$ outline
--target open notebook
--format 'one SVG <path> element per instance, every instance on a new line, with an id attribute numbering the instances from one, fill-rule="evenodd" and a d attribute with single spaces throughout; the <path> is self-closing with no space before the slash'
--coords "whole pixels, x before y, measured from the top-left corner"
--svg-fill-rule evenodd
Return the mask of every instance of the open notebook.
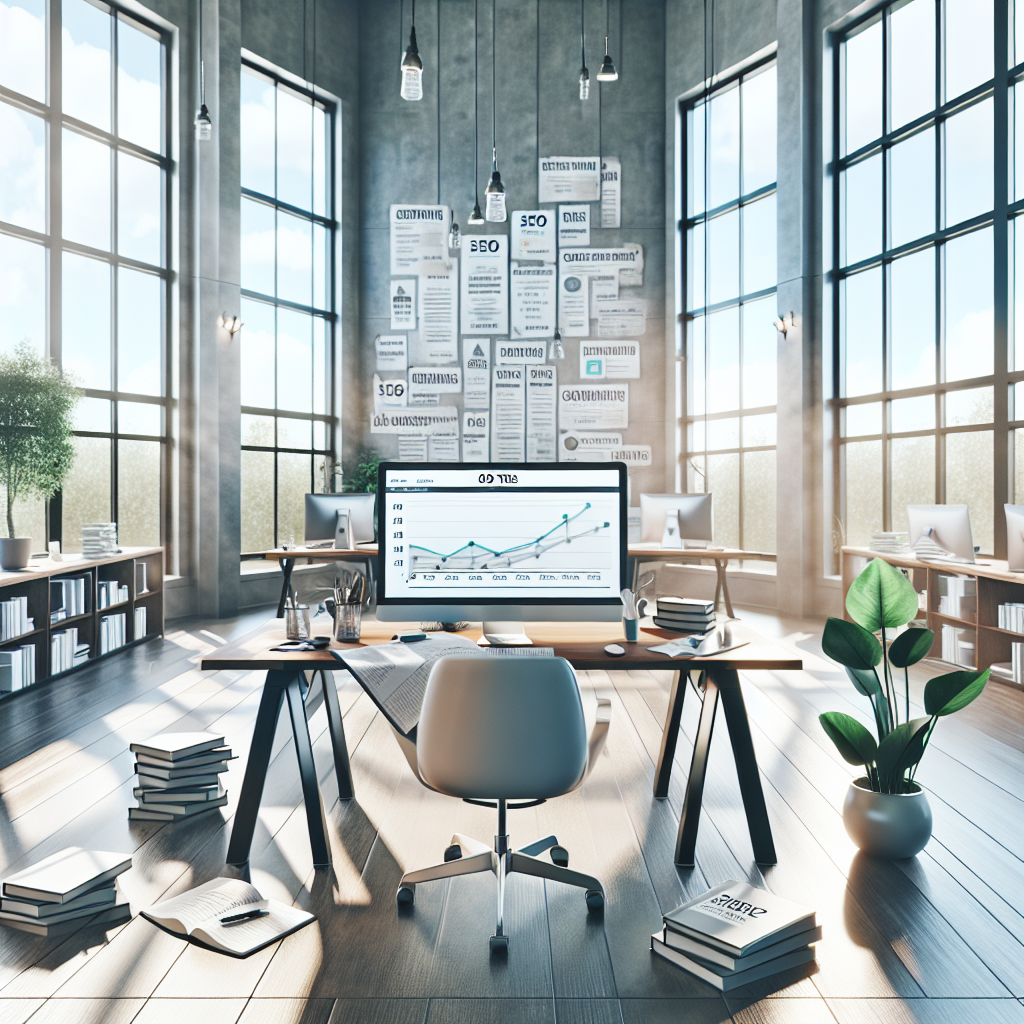
<path id="1" fill-rule="evenodd" d="M 142 916 L 171 932 L 191 938 L 215 950 L 237 957 L 245 957 L 297 930 L 315 919 L 313 915 L 275 900 L 265 900 L 251 884 L 242 880 L 219 877 L 178 896 L 161 902 L 142 912 Z M 235 924 L 222 924 L 221 919 L 227 916 L 240 914 L 251 910 L 267 910 L 268 914 Z"/>

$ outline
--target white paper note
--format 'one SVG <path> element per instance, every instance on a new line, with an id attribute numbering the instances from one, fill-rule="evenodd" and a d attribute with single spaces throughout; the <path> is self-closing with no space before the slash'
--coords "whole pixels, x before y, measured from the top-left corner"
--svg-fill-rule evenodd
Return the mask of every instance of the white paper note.
<path id="1" fill-rule="evenodd" d="M 485 410 L 490 408 L 490 340 L 486 338 L 463 338 L 463 407 L 468 410 Z"/>
<path id="2" fill-rule="evenodd" d="M 465 412 L 463 416 L 462 445 L 462 462 L 489 462 L 489 452 L 490 430 L 489 426 L 490 416 L 489 409 L 480 411 Z"/>
<path id="3" fill-rule="evenodd" d="M 558 324 L 561 335 L 568 337 L 585 337 L 589 335 L 589 298 L 588 275 L 562 269 L 559 274 L 558 291 Z"/>
<path id="4" fill-rule="evenodd" d="M 560 248 L 564 246 L 590 246 L 590 206 L 586 204 L 580 205 L 558 205 L 558 244 Z"/>
<path id="5" fill-rule="evenodd" d="M 418 365 L 441 365 L 455 362 L 458 357 L 457 339 L 458 333 L 458 299 L 459 277 L 458 260 L 454 259 L 446 264 L 439 264 L 434 272 L 421 276 L 418 289 L 419 330 L 410 342 L 410 360 Z"/>
<path id="6" fill-rule="evenodd" d="M 604 301 L 617 301 L 619 297 L 619 274 L 617 270 L 612 270 L 590 275 L 590 300 L 591 304 Z"/>
<path id="7" fill-rule="evenodd" d="M 556 460 L 556 397 L 557 389 L 556 368 L 552 366 L 527 366 L 526 429 L 526 461 L 544 462 Z"/>
<path id="8" fill-rule="evenodd" d="M 513 211 L 511 219 L 511 260 L 542 260 L 546 262 L 554 262 L 556 257 L 556 248 L 555 215 L 553 211 L 539 210 L 535 211 Z"/>
<path id="9" fill-rule="evenodd" d="M 513 263 L 511 267 L 511 339 L 532 338 L 549 338 L 553 336 L 556 323 L 556 269 L 553 263 L 540 265 Z"/>
<path id="10" fill-rule="evenodd" d="M 407 384 L 404 377 L 396 379 L 382 379 L 378 374 L 374 374 L 372 382 L 374 408 L 375 412 L 397 408 L 404 408 L 407 404 Z"/>
<path id="11" fill-rule="evenodd" d="M 491 451 L 493 462 L 524 462 L 525 434 L 525 366 L 494 366 L 492 378 L 492 440 Z"/>
<path id="12" fill-rule="evenodd" d="M 644 299 L 620 299 L 616 301 L 603 301 L 595 304 L 591 312 L 597 320 L 597 335 L 602 338 L 613 338 L 619 336 L 638 337 L 644 334 L 646 327 L 647 303 Z"/>
<path id="13" fill-rule="evenodd" d="M 428 462 L 444 461 L 459 462 L 459 437 L 439 437 L 433 436 L 428 438 Z"/>
<path id="14" fill-rule="evenodd" d="M 463 262 L 461 292 L 462 309 L 461 320 L 462 333 L 508 334 L 508 247 L 509 239 L 507 235 L 464 235 L 462 243 Z"/>
<path id="15" fill-rule="evenodd" d="M 408 364 L 407 335 L 378 335 L 375 340 L 376 360 L 376 370 L 396 371 L 406 371 Z"/>
<path id="16" fill-rule="evenodd" d="M 609 461 L 611 457 L 607 453 L 613 448 L 621 445 L 622 438 L 620 433 L 586 433 L 560 432 L 558 443 L 558 461 Z"/>
<path id="17" fill-rule="evenodd" d="M 408 406 L 436 406 L 440 405 L 440 398 L 439 394 L 430 392 L 420 392 L 415 394 L 410 392 L 408 402 Z"/>
<path id="18" fill-rule="evenodd" d="M 412 436 L 458 436 L 459 424 L 459 413 L 455 407 L 443 407 L 434 411 L 422 410 L 392 410 L 375 413 L 371 419 L 371 433 L 382 433 Z"/>
<path id="19" fill-rule="evenodd" d="M 566 384 L 559 387 L 559 428 L 570 431 L 583 430 L 621 429 L 628 426 L 628 384 L 584 384 L 572 385 Z"/>
<path id="20" fill-rule="evenodd" d="M 394 276 L 426 273 L 435 262 L 444 262 L 448 259 L 447 241 L 450 212 L 449 207 L 395 204 L 390 207 L 390 273 Z"/>
<path id="21" fill-rule="evenodd" d="M 572 202 L 592 202 L 600 200 L 600 157 L 589 157 L 554 156 L 538 158 L 538 202 L 543 203 Z"/>
<path id="22" fill-rule="evenodd" d="M 524 342 L 518 341 L 499 340 L 495 342 L 495 365 L 506 365 L 541 364 L 546 361 L 547 343 L 543 341 Z"/>
<path id="23" fill-rule="evenodd" d="M 462 393 L 462 376 L 460 366 L 453 367 L 415 367 L 409 369 L 409 390 L 411 395 L 426 394 L 451 394 Z"/>
<path id="24" fill-rule="evenodd" d="M 640 342 L 624 340 L 613 341 L 580 341 L 579 375 L 583 380 L 596 379 L 636 379 L 640 377 Z"/>
<path id="25" fill-rule="evenodd" d="M 632 253 L 633 257 L 630 263 L 623 265 L 620 271 L 620 285 L 624 287 L 638 287 L 643 285 L 644 260 L 643 247 L 638 243 L 625 243 L 623 248 Z"/>
<path id="26" fill-rule="evenodd" d="M 391 279 L 390 287 L 391 330 L 415 330 L 417 313 L 416 294 L 417 278 L 406 278 L 404 279 Z"/>
<path id="27" fill-rule="evenodd" d="M 619 228 L 621 224 L 621 164 L 618 157 L 604 157 L 602 163 L 601 186 L 601 228 Z"/>
<path id="28" fill-rule="evenodd" d="M 560 250 L 558 260 L 561 271 L 581 273 L 596 273 L 615 268 L 619 270 L 619 284 L 625 286 L 628 280 L 623 275 L 628 271 L 642 266 L 642 250 L 641 246 L 625 245 L 618 248 L 599 248 L 595 247 Z"/>
<path id="29" fill-rule="evenodd" d="M 398 461 L 426 461 L 428 456 L 428 440 L 427 436 L 409 435 L 399 435 L 398 440 Z"/>
<path id="30" fill-rule="evenodd" d="M 610 450 L 610 457 L 612 461 L 621 461 L 630 466 L 649 466 L 652 462 L 652 447 L 647 445 L 616 446 Z"/>

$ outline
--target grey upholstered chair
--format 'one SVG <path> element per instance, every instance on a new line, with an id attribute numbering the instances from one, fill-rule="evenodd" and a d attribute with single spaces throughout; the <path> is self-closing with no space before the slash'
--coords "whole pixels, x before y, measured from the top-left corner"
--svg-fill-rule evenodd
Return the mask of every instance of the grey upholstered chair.
<path id="1" fill-rule="evenodd" d="M 505 876 L 513 871 L 584 887 L 588 911 L 604 908 L 604 890 L 597 878 L 568 869 L 568 854 L 553 835 L 514 850 L 509 847 L 505 811 L 535 804 L 572 791 L 582 783 L 603 748 L 610 717 L 610 701 L 580 690 L 571 664 L 557 657 L 444 657 L 432 666 L 414 742 L 398 737 L 411 766 L 423 784 L 439 792 L 497 808 L 498 827 L 493 846 L 460 834 L 453 835 L 442 863 L 403 875 L 397 894 L 398 905 L 413 903 L 416 884 L 462 874 L 491 871 L 497 876 L 497 924 L 490 943 L 491 952 L 508 952 L 508 937 L 503 930 Z M 551 861 L 538 857 L 549 850 Z"/>

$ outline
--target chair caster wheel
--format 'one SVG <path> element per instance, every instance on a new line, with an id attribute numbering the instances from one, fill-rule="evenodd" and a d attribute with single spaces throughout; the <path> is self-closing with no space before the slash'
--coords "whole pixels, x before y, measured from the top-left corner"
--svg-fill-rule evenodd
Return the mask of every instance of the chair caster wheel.
<path id="1" fill-rule="evenodd" d="M 453 844 L 445 849 L 444 854 L 444 862 L 450 862 L 456 860 L 461 859 L 463 855 L 461 847 L 457 844 Z"/>
<path id="2" fill-rule="evenodd" d="M 605 902 L 604 893 L 599 890 L 587 890 L 585 894 L 585 900 L 589 912 L 598 912 L 603 910 Z"/>
<path id="3" fill-rule="evenodd" d="M 400 908 L 404 906 L 411 906 L 414 901 L 414 886 L 409 884 L 399 886 L 396 896 L 397 904 Z"/>
<path id="4" fill-rule="evenodd" d="M 551 860 L 556 866 L 567 867 L 569 862 L 569 855 L 567 850 L 563 847 L 559 845 L 555 845 L 550 850 L 550 856 Z"/>
<path id="5" fill-rule="evenodd" d="M 505 935 L 492 935 L 489 939 L 489 949 L 491 954 L 502 954 L 507 955 L 509 947 L 509 937 Z"/>

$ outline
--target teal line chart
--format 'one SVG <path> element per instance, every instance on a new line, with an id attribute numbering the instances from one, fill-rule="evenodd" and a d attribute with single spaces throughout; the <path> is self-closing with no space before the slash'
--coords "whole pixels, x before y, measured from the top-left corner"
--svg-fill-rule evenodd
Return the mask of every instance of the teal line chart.
<path id="1" fill-rule="evenodd" d="M 475 571 L 493 569 L 505 569 L 536 558 L 549 551 L 565 546 L 582 537 L 597 534 L 611 526 L 607 521 L 572 534 L 570 528 L 572 523 L 591 509 L 592 503 L 588 502 L 572 516 L 565 512 L 557 523 L 538 537 L 498 551 L 472 539 L 447 554 L 416 544 L 409 543 L 410 567 L 410 579 L 414 579 L 417 571 Z"/>

